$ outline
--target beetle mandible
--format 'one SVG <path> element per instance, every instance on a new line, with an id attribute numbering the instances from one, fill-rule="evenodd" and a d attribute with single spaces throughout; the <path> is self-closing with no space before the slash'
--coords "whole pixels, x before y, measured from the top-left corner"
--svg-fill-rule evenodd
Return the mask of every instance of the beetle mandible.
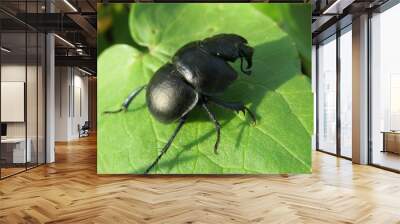
<path id="1" fill-rule="evenodd" d="M 214 147 L 214 151 L 216 154 L 220 140 L 220 124 L 217 120 L 215 114 L 208 108 L 208 103 L 211 102 L 221 107 L 244 113 L 247 111 L 254 123 L 256 122 L 254 114 L 241 102 L 225 102 L 214 96 L 223 92 L 237 79 L 238 75 L 228 62 L 234 62 L 239 58 L 241 62 L 240 70 L 247 75 L 251 75 L 252 60 L 254 49 L 249 46 L 246 39 L 236 34 L 219 34 L 199 41 L 195 41 L 188 43 L 182 47 L 176 52 L 171 61 L 167 63 L 157 70 L 148 84 L 140 87 L 131 92 L 122 105 L 120 109 L 113 111 L 107 111 L 104 113 L 114 113 L 126 111 L 132 101 L 142 90 L 146 88 L 146 100 L 147 106 L 151 114 L 158 120 L 163 123 L 170 123 L 178 120 L 178 125 L 173 133 L 153 163 L 146 169 L 145 173 L 148 173 L 159 161 L 169 148 L 178 133 L 184 124 L 193 108 L 197 106 L 201 106 L 209 116 L 210 120 L 214 123 L 217 134 L 217 138 Z M 248 63 L 244 69 L 244 59 Z"/>

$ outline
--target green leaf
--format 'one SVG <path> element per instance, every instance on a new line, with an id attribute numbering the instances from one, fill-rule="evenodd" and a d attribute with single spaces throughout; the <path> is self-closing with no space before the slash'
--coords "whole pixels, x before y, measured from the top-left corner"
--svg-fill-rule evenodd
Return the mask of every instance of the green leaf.
<path id="1" fill-rule="evenodd" d="M 140 94 L 133 102 L 127 112 L 116 114 L 102 114 L 105 110 L 117 109 L 131 91 L 139 86 L 147 83 L 157 69 L 170 60 L 171 56 L 183 45 L 190 41 L 202 39 L 218 33 L 236 33 L 248 39 L 250 45 L 255 47 L 253 73 L 250 77 L 240 73 L 239 62 L 232 64 L 240 75 L 238 79 L 220 98 L 231 101 L 242 101 L 256 114 L 258 122 L 256 126 L 251 126 L 249 117 L 210 105 L 222 125 L 221 134 L 221 142 L 218 155 L 213 154 L 213 146 L 216 139 L 216 134 L 213 124 L 201 108 L 197 108 L 190 113 L 190 118 L 178 134 L 170 149 L 151 173 L 169 174 L 244 173 L 303 173 L 311 170 L 312 96 L 309 77 L 301 74 L 300 59 L 292 39 L 272 20 L 248 4 L 136 4 L 132 6 L 130 17 L 130 31 L 135 42 L 141 45 L 147 50 L 140 50 L 128 45 L 118 44 L 106 49 L 98 58 L 98 115 L 99 119 L 98 134 L 98 173 L 142 173 L 154 160 L 176 127 L 176 123 L 166 125 L 158 122 L 150 115 L 145 102 L 145 94 Z"/>
<path id="2" fill-rule="evenodd" d="M 280 27 L 289 34 L 290 38 L 292 38 L 295 43 L 301 57 L 302 61 L 303 69 L 307 76 L 311 76 L 311 39 L 312 41 L 311 32 L 311 4 L 305 3 L 292 3 L 288 4 L 252 4 L 264 14 L 268 16 L 272 19 L 277 22 Z"/>

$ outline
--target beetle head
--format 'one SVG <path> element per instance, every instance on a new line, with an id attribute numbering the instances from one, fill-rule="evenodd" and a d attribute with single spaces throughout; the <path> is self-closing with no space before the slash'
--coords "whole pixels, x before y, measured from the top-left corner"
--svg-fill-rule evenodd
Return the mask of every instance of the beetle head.
<path id="1" fill-rule="evenodd" d="M 211 54 L 221 58 L 227 61 L 233 62 L 240 58 L 241 62 L 241 71 L 248 75 L 251 75 L 252 58 L 254 50 L 253 48 L 247 45 L 247 40 L 239 35 L 233 34 L 220 34 L 204 39 L 200 44 L 201 48 Z M 246 60 L 247 64 L 246 68 L 243 67 L 243 59 Z"/>

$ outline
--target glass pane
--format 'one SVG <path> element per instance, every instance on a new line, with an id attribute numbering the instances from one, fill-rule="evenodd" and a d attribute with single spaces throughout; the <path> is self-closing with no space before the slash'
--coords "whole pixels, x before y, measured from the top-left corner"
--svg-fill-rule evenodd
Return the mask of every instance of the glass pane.
<path id="1" fill-rule="evenodd" d="M 319 46 L 318 51 L 318 120 L 319 118 L 318 127 L 318 149 L 332 153 L 336 153 L 336 37 L 334 36 L 328 40 L 324 43 Z"/>
<path id="2" fill-rule="evenodd" d="M 314 104 L 313 105 L 313 126 L 312 145 L 312 150 L 316 150 L 316 127 L 317 123 L 316 121 L 317 113 L 317 109 L 316 90 L 316 79 L 317 75 L 316 68 L 317 67 L 316 64 L 317 60 L 316 59 L 316 47 L 314 44 L 312 47 L 312 84 L 313 100 Z"/>
<path id="3" fill-rule="evenodd" d="M 27 97 L 26 101 L 27 105 L 27 141 L 30 148 L 31 154 L 30 160 L 27 164 L 28 168 L 32 167 L 37 166 L 38 162 L 38 105 L 38 64 L 39 60 L 38 55 L 38 34 L 36 30 L 32 30 L 28 29 L 27 32 Z M 31 1 L 27 3 L 27 7 L 26 12 L 30 14 L 39 12 L 39 6 L 37 1 Z M 35 16 L 30 19 L 34 20 L 39 17 Z M 35 23 L 38 21 L 31 21 Z"/>
<path id="4" fill-rule="evenodd" d="M 400 52 L 400 32 L 393 27 L 398 27 L 398 21 L 400 21 L 400 5 L 397 5 L 392 8 L 380 14 L 374 15 L 372 19 L 372 77 L 371 96 L 372 94 L 371 105 L 372 110 L 371 117 L 372 123 L 371 127 L 372 137 L 372 163 L 393 169 L 400 170 L 400 107 L 399 103 L 400 87 L 400 64 L 398 58 L 398 52 Z"/>
<path id="5" fill-rule="evenodd" d="M 45 60 L 45 35 L 29 28 L 23 23 L 0 12 L 0 21 L 1 59 L 0 63 L 1 67 L 1 104 L 2 140 L 0 146 L 0 170 L 2 178 L 35 166 L 39 163 L 44 163 L 45 159 L 45 78 L 44 70 Z M 43 13 L 45 10 L 45 0 L 36 1 L 0 1 L 0 7 L 16 15 L 23 16 L 23 13 Z"/>
<path id="6" fill-rule="evenodd" d="M 38 67 L 38 76 L 37 80 L 38 82 L 38 163 L 41 164 L 45 163 L 45 107 L 45 56 L 46 58 L 45 49 L 45 35 L 41 33 L 38 36 L 39 40 L 38 51 L 38 56 L 39 60 Z"/>
<path id="7" fill-rule="evenodd" d="M 3 32 L 1 35 L 1 39 L 2 47 L 8 49 L 7 51 L 2 50 L 1 65 L 1 112 L 2 134 L 1 145 L 2 177 L 8 176 L 25 170 L 26 161 L 30 161 L 31 150 L 26 151 L 26 129 L 25 108 L 26 74 L 26 32 Z"/>
<path id="8" fill-rule="evenodd" d="M 341 132 L 341 155 L 347 157 L 352 158 L 352 36 L 351 27 L 348 27 L 340 37 L 340 90 L 340 110 Z"/>
<path id="9" fill-rule="evenodd" d="M 37 142 L 37 134 L 38 130 L 37 107 L 38 90 L 37 86 L 38 66 L 37 68 L 38 58 L 38 52 L 37 47 L 38 43 L 38 37 L 36 32 L 28 32 L 27 35 L 28 40 L 27 43 L 28 52 L 27 70 L 27 97 L 26 101 L 27 105 L 27 133 L 28 151 L 30 147 L 30 158 L 27 165 L 29 168 L 37 165 L 37 156 L 38 158 L 37 149 L 38 151 Z"/>

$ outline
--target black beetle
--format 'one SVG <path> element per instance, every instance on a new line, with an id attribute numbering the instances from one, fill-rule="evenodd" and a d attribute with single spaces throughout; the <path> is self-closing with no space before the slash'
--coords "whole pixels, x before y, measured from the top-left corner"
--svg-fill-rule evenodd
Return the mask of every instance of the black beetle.
<path id="1" fill-rule="evenodd" d="M 225 102 L 215 97 L 218 93 L 223 92 L 232 82 L 236 80 L 238 75 L 228 62 L 233 62 L 240 57 L 241 63 L 241 71 L 247 75 L 251 75 L 253 48 L 247 45 L 247 40 L 239 35 L 233 34 L 219 34 L 200 41 L 194 41 L 187 44 L 180 48 L 173 57 L 171 62 L 164 65 L 159 69 L 155 73 L 148 84 L 140 87 L 132 92 L 123 103 L 121 108 L 115 111 L 107 111 L 104 113 L 113 113 L 126 111 L 129 105 L 136 96 L 147 86 L 146 101 L 149 110 L 154 117 L 161 122 L 166 123 L 170 123 L 178 120 L 179 124 L 166 144 L 162 149 L 159 155 L 155 160 L 147 169 L 144 173 L 147 173 L 157 164 L 160 159 L 167 151 L 179 131 L 185 122 L 189 113 L 197 105 L 201 106 L 207 113 L 210 119 L 214 123 L 217 134 L 217 139 L 214 148 L 214 152 L 217 153 L 218 146 L 220 139 L 220 125 L 213 112 L 209 110 L 207 103 L 212 102 L 219 106 L 239 112 L 248 113 L 255 124 L 255 117 L 251 111 L 240 102 L 232 103 Z M 246 68 L 243 67 L 243 60 L 246 60 L 247 64 Z"/>

